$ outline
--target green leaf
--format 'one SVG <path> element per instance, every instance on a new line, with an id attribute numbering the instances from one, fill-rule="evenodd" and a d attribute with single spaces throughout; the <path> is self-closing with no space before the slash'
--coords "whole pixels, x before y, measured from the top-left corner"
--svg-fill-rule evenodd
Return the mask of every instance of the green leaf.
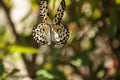
<path id="1" fill-rule="evenodd" d="M 54 77 L 54 76 L 45 70 L 39 70 L 37 73 L 37 75 L 40 75 L 49 79 L 53 79 Z"/>
<path id="2" fill-rule="evenodd" d="M 82 64 L 82 60 L 80 59 L 75 59 L 77 60 L 72 60 L 71 63 L 76 66 L 78 67 L 79 66 Z"/>
<path id="3" fill-rule="evenodd" d="M 9 52 L 12 53 L 16 52 L 27 53 L 38 53 L 38 49 L 33 48 L 31 47 L 27 47 L 16 45 L 12 46 L 11 45 Z"/>
<path id="4" fill-rule="evenodd" d="M 0 77 L 2 75 L 4 71 L 4 67 L 3 62 L 4 61 L 0 60 Z"/>

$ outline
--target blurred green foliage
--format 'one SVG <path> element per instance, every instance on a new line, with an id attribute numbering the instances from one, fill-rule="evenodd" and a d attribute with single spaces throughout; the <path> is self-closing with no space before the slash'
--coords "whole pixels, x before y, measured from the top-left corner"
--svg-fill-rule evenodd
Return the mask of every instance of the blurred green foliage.
<path id="1" fill-rule="evenodd" d="M 0 0 L 0 80 L 3 80 L 11 78 L 17 73 L 19 73 L 22 78 L 22 76 L 29 77 L 33 80 L 119 80 L 120 78 L 120 22 L 120 0 L 69 0 L 65 0 L 66 4 L 66 8 L 64 17 L 63 18 L 62 23 L 66 25 L 70 30 L 70 34 L 68 42 L 61 48 L 57 48 L 53 45 L 47 46 L 40 46 L 34 42 L 31 35 L 33 26 L 37 25 L 40 21 L 39 12 L 39 4 L 40 0 Z M 49 15 L 52 20 L 61 0 L 48 0 L 48 3 Z M 24 64 L 19 64 L 21 65 L 25 65 L 28 75 L 21 74 L 17 64 L 16 66 L 16 61 L 13 59 L 16 59 L 16 54 L 20 59 L 16 60 L 18 61 L 23 60 Z M 7 68 L 9 68 L 12 61 L 14 67 L 15 64 L 15 69 L 10 69 L 10 73 Z M 4 65 L 10 57 L 10 63 L 8 63 L 9 66 Z"/>

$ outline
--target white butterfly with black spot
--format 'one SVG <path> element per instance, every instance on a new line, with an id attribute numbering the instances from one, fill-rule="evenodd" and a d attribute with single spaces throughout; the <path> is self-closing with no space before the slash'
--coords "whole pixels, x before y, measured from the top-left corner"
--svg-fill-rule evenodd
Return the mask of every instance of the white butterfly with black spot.
<path id="1" fill-rule="evenodd" d="M 66 5 L 65 7 L 65 2 L 66 1 L 62 0 L 55 16 L 55 19 L 52 21 L 50 20 L 47 14 L 48 14 L 47 3 L 47 1 L 45 0 L 41 0 L 40 5 L 40 14 L 41 22 L 37 25 L 39 26 L 35 26 L 33 29 L 33 32 L 32 32 L 34 40 L 41 45 L 45 45 L 46 44 L 50 45 L 52 42 L 57 45 L 65 44 L 69 37 L 69 29 L 65 26 L 61 24 L 61 22 L 64 12 Z"/>

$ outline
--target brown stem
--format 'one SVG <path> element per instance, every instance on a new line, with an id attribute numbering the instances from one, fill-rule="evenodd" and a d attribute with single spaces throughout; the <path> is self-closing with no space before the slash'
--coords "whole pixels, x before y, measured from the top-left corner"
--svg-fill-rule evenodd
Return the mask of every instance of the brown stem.
<path id="1" fill-rule="evenodd" d="M 15 26 L 13 22 L 12 21 L 11 16 L 10 18 L 10 13 L 9 9 L 5 4 L 3 1 L 4 0 L 0 0 L 0 4 L 3 8 L 6 14 L 6 16 L 8 19 L 10 25 L 13 31 L 13 33 L 15 36 L 17 44 L 20 40 L 19 36 L 16 31 L 15 28 Z"/>

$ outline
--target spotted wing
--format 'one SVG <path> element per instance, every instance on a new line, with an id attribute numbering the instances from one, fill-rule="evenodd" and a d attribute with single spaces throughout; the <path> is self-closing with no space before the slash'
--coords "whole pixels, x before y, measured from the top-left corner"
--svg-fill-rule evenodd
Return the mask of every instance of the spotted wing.
<path id="1" fill-rule="evenodd" d="M 37 27 L 36 25 L 33 29 L 33 33 L 32 31 L 33 34 L 32 34 L 35 41 L 41 45 L 48 44 L 48 40 L 50 39 L 48 39 L 50 35 L 47 34 L 50 34 L 49 30 L 50 32 L 49 27 L 48 25 L 44 23 L 40 23 L 40 25 L 39 23 Z"/>
<path id="2" fill-rule="evenodd" d="M 52 38 L 53 42 L 57 45 L 65 44 L 69 37 L 69 29 L 67 28 L 68 27 L 61 24 L 58 25 L 53 25 L 52 30 Z"/>
<path id="3" fill-rule="evenodd" d="M 46 23 L 48 15 L 47 16 L 48 12 L 47 0 L 41 0 L 40 3 L 40 18 L 42 23 Z"/>
<path id="4" fill-rule="evenodd" d="M 40 3 L 40 19 L 41 21 L 38 25 L 38 26 L 33 27 L 33 29 L 32 34 L 35 41 L 41 45 L 47 44 L 49 39 L 47 38 L 49 38 L 50 34 L 49 26 L 47 25 L 48 21 L 49 18 L 47 14 L 48 14 L 47 4 L 47 0 L 41 0 Z M 48 35 L 49 33 L 49 36 Z"/>
<path id="5" fill-rule="evenodd" d="M 66 7 L 65 2 L 66 1 L 62 0 L 58 8 L 57 12 L 55 16 L 55 19 L 53 20 L 53 24 L 60 24 L 61 21 L 64 14 L 65 8 Z"/>

